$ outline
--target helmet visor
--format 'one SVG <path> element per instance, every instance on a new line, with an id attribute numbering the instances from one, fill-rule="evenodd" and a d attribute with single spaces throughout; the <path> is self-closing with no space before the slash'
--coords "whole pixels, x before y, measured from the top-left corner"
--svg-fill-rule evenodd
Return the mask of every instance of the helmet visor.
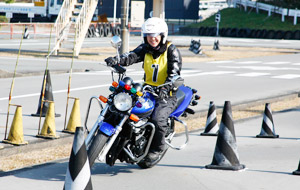
<path id="1" fill-rule="evenodd" d="M 151 37 L 156 37 L 161 34 L 159 33 L 144 33 L 144 37 L 150 36 Z"/>

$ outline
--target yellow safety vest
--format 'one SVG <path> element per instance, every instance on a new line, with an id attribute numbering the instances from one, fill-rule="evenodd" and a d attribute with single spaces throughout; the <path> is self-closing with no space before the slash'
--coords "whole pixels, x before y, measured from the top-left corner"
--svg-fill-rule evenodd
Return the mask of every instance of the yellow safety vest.
<path id="1" fill-rule="evenodd" d="M 158 86 L 165 83 L 166 80 L 168 75 L 167 70 L 168 63 L 167 56 L 167 49 L 165 52 L 161 54 L 158 58 L 154 59 L 152 55 L 153 54 L 147 53 L 145 55 L 144 62 L 145 82 L 147 84 L 154 86 Z M 171 43 L 168 43 L 167 48 L 171 45 Z"/>

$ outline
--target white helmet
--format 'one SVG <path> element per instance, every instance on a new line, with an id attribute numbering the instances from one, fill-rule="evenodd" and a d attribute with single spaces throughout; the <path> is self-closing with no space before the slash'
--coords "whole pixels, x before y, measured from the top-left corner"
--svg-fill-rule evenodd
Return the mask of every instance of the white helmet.
<path id="1" fill-rule="evenodd" d="M 165 21 L 157 17 L 154 17 L 147 19 L 142 26 L 142 36 L 144 40 L 147 35 L 150 35 L 154 37 L 160 35 L 162 35 L 162 43 L 165 44 L 168 36 L 168 27 Z"/>

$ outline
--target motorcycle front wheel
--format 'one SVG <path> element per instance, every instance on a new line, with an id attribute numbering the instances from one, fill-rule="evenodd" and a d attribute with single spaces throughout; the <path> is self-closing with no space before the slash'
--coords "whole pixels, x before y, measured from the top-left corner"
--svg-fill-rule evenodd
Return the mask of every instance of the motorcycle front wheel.
<path id="1" fill-rule="evenodd" d="M 102 133 L 98 133 L 94 138 L 87 152 L 89 160 L 90 166 L 91 167 L 92 167 L 96 159 L 106 143 L 109 138 L 109 137 Z"/>

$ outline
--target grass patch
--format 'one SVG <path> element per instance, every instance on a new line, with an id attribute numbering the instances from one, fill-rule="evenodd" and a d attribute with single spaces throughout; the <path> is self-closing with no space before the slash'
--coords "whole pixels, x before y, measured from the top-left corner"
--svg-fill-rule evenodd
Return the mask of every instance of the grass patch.
<path id="1" fill-rule="evenodd" d="M 281 15 L 275 14 L 269 17 L 267 12 L 261 11 L 257 14 L 255 9 L 245 12 L 244 9 L 241 10 L 237 8 L 228 8 L 220 11 L 221 13 L 221 21 L 219 27 L 222 28 L 244 28 L 255 29 L 278 30 L 282 30 L 284 31 L 289 30 L 291 31 L 300 30 L 300 24 L 296 25 L 293 25 L 293 17 L 286 17 L 285 22 L 281 22 Z M 202 22 L 189 25 L 188 27 L 194 28 L 205 27 L 215 27 L 216 25 L 215 19 L 215 15 L 211 16 Z"/>

